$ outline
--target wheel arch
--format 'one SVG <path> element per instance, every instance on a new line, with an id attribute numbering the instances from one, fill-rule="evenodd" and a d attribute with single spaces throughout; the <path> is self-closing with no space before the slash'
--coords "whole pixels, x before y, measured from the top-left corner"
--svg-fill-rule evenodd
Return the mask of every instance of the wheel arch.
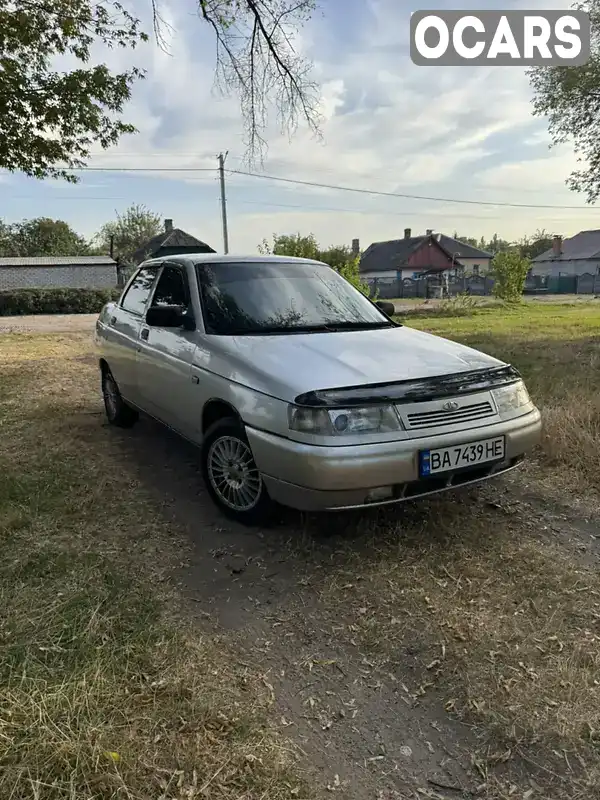
<path id="1" fill-rule="evenodd" d="M 212 398 L 205 403 L 202 412 L 201 428 L 203 435 L 213 425 L 217 422 L 223 419 L 233 419 L 242 422 L 239 412 L 228 402 L 218 398 Z"/>

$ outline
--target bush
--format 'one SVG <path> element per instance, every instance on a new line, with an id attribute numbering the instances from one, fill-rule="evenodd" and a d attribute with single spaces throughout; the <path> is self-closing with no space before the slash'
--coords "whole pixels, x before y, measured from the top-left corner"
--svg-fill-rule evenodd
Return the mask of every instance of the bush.
<path id="1" fill-rule="evenodd" d="M 530 261 L 515 250 L 496 254 L 492 262 L 492 275 L 495 281 L 493 289 L 494 296 L 506 302 L 516 303 L 521 301 L 527 275 L 530 268 Z"/>
<path id="2" fill-rule="evenodd" d="M 476 297 L 466 294 L 459 294 L 443 299 L 437 306 L 433 308 L 432 312 L 438 316 L 452 317 L 459 316 L 472 316 L 477 313 L 479 302 Z"/>
<path id="3" fill-rule="evenodd" d="M 118 299 L 121 289 L 53 288 L 44 289 L 23 289 L 0 291 L 0 316 L 9 316 L 47 314 L 87 314 L 98 313 L 107 302 Z"/>

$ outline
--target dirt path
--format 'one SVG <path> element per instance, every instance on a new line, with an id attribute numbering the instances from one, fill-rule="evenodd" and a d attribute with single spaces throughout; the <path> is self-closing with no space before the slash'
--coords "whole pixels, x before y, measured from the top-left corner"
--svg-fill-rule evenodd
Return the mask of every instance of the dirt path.
<path id="1" fill-rule="evenodd" d="M 81 332 L 93 331 L 95 322 L 98 314 L 76 314 L 62 315 L 51 315 L 11 316 L 0 317 L 0 334 L 13 332 L 22 333 L 48 333 Z"/>
<path id="2" fill-rule="evenodd" d="M 452 720 L 444 709 L 444 699 L 434 693 L 421 696 L 412 688 L 425 682 L 418 641 L 400 640 L 394 665 L 375 663 L 350 634 L 357 608 L 341 614 L 323 602 L 319 587 L 334 577 L 345 547 L 365 547 L 365 538 L 358 533 L 365 515 L 347 514 L 310 519 L 290 512 L 275 530 L 252 532 L 227 522 L 215 510 L 203 491 L 195 450 L 152 422 L 144 421 L 121 440 L 124 457 L 136 467 L 141 481 L 161 500 L 166 517 L 187 531 L 194 548 L 191 560 L 181 568 L 178 579 L 193 615 L 232 638 L 249 664 L 262 665 L 265 686 L 271 691 L 282 733 L 297 741 L 324 797 L 335 791 L 356 799 L 399 800 L 416 797 L 456 798 L 473 796 L 482 777 L 471 766 L 477 743 L 475 734 L 468 726 Z M 600 553 L 593 521 L 574 517 L 569 509 L 549 509 L 533 495 L 528 496 L 517 479 L 502 484 L 502 503 L 497 503 L 499 487 L 467 491 L 461 499 L 495 508 L 501 524 L 504 515 L 520 515 L 539 537 L 562 537 L 575 556 L 597 563 Z M 414 505 L 416 515 L 426 513 L 425 505 Z"/>

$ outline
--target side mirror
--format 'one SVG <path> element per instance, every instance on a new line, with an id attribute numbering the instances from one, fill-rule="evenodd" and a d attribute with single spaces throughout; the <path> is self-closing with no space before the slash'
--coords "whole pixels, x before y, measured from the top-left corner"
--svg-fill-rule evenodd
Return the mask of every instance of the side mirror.
<path id="1" fill-rule="evenodd" d="M 392 302 L 384 301 L 377 301 L 376 306 L 385 314 L 391 318 L 395 313 L 395 307 Z"/>
<path id="2" fill-rule="evenodd" d="M 156 306 L 150 308 L 146 314 L 146 324 L 152 327 L 177 328 L 183 327 L 187 328 L 186 321 L 190 319 L 183 312 L 180 306 Z"/>

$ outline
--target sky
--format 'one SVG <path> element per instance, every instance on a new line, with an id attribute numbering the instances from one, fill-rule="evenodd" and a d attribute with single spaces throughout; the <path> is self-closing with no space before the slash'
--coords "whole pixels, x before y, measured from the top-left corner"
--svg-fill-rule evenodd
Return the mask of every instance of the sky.
<path id="1" fill-rule="evenodd" d="M 551 149 L 546 120 L 531 116 L 531 89 L 524 69 L 517 67 L 416 67 L 409 59 L 410 12 L 427 8 L 504 9 L 523 7 L 520 0 L 448 2 L 444 0 L 321 0 L 319 8 L 295 40 L 296 49 L 313 62 L 313 76 L 321 88 L 322 137 L 317 139 L 302 125 L 291 139 L 280 131 L 273 116 L 268 132 L 268 149 L 262 163 L 252 167 L 262 178 L 226 173 L 230 253 L 255 253 L 260 242 L 280 233 L 313 233 L 323 246 L 347 244 L 357 237 L 363 250 L 372 242 L 402 237 L 405 227 L 418 234 L 429 228 L 442 233 L 517 239 L 541 229 L 568 237 L 582 229 L 599 227 L 597 211 L 564 184 L 577 162 L 569 144 Z M 227 168 L 246 170 L 243 126 L 237 97 L 223 97 L 214 85 L 215 43 L 210 29 L 198 18 L 193 0 L 158 0 L 168 53 L 152 40 L 135 51 L 111 51 L 109 64 L 117 70 L 137 65 L 148 70 L 146 79 L 136 84 L 123 118 L 139 130 L 105 152 L 96 149 L 77 186 L 54 180 L 37 181 L 18 174 L 0 174 L 0 217 L 10 222 L 41 215 L 63 219 L 88 238 L 131 204 L 142 204 L 223 253 L 217 155 L 228 150 Z M 266 175 L 368 190 L 436 197 L 440 201 L 378 196 L 271 181 Z M 151 0 L 124 0 L 127 7 L 148 24 Z M 528 0 L 526 8 L 570 8 L 568 0 Z M 558 209 L 501 207 L 484 203 L 513 203 L 562 206 Z M 483 205 L 453 202 L 449 200 L 472 200 Z M 106 53 L 96 51 L 95 59 L 106 60 Z M 179 169 L 175 172 L 146 171 L 163 168 Z"/>

